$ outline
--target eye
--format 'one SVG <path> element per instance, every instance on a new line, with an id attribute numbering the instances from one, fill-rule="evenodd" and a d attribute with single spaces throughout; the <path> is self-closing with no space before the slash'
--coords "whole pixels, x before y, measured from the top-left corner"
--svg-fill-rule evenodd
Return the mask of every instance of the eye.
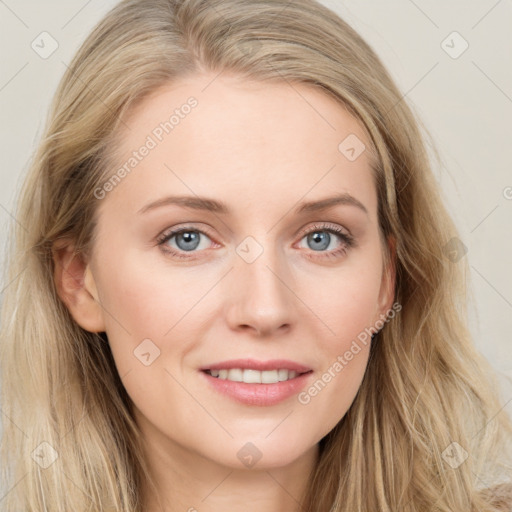
<path id="1" fill-rule="evenodd" d="M 307 246 L 306 257 L 315 259 L 322 258 L 338 258 L 342 256 L 352 247 L 356 245 L 353 237 L 347 232 L 337 225 L 323 224 L 316 224 L 302 233 L 301 242 L 305 239 Z M 163 251 L 178 259 L 190 259 L 194 257 L 194 253 L 203 250 L 211 248 L 213 243 L 209 235 L 204 231 L 195 227 L 185 226 L 186 227 L 177 228 L 166 231 L 158 238 L 157 242 Z"/>
<path id="2" fill-rule="evenodd" d="M 183 258 L 185 259 L 191 257 L 183 253 L 192 253 L 198 249 L 205 249 L 211 246 L 211 239 L 205 232 L 196 228 L 186 227 L 180 228 L 164 232 L 157 240 L 158 245 L 165 251 L 178 258 Z M 210 239 L 210 243 L 206 242 Z"/>
<path id="3" fill-rule="evenodd" d="M 319 255 L 309 254 L 307 256 L 313 258 L 321 257 L 334 258 L 339 257 L 345 254 L 349 248 L 355 246 L 355 241 L 353 237 L 336 225 L 317 224 L 305 231 L 301 240 L 305 240 L 308 248 Z"/>

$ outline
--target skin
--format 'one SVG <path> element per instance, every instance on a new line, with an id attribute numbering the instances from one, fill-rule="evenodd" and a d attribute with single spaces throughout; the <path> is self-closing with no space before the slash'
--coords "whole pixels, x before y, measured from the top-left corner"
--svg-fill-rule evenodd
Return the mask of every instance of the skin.
<path id="1" fill-rule="evenodd" d="M 385 268 L 377 214 L 377 197 L 367 150 L 351 162 L 337 147 L 351 133 L 370 146 L 359 123 L 336 101 L 308 84 L 258 84 L 225 73 L 193 75 L 155 91 L 132 111 L 125 120 L 129 128 L 120 133 L 119 166 L 143 144 L 149 134 L 192 95 L 199 103 L 114 189 L 98 202 L 97 240 L 87 262 L 71 255 L 72 244 L 62 245 L 56 253 L 58 291 L 78 324 L 92 332 L 106 331 L 119 373 L 135 407 L 135 416 L 145 442 L 146 455 L 159 492 L 145 492 L 147 512 L 244 510 L 273 512 L 299 510 L 298 502 L 318 457 L 318 442 L 342 419 L 355 397 L 365 372 L 369 351 L 369 343 L 307 404 L 300 404 L 296 395 L 276 405 L 266 407 L 241 404 L 211 388 L 198 370 L 208 364 L 236 358 L 289 359 L 313 368 L 306 388 L 323 375 L 364 329 L 374 325 L 393 306 L 394 278 L 392 267 Z M 141 214 L 137 212 L 149 203 L 170 195 L 202 196 L 225 202 L 232 213 L 223 214 L 170 204 Z M 359 200 L 368 212 L 347 204 L 296 215 L 293 210 L 303 201 L 315 201 L 346 191 Z M 194 251 L 179 250 L 187 245 L 175 237 L 159 247 L 157 236 L 173 227 L 208 230 Z M 145 338 L 151 340 L 161 353 L 149 366 L 143 365 L 133 352 Z M 250 235 L 264 251 L 250 264 L 235 250 Z M 253 467 L 244 466 L 236 454 L 250 441 L 262 455 Z M 346 243 L 328 228 L 337 227 L 352 236 L 356 245 L 328 258 Z M 328 247 L 315 250 L 320 242 L 308 239 L 306 230 L 331 237 Z M 190 258 L 181 260 L 161 249 L 166 246 Z"/>

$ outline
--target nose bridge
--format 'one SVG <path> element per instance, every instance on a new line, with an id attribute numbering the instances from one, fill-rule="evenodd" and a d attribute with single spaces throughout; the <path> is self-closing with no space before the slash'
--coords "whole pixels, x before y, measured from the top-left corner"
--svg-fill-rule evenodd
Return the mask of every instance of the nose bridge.
<path id="1" fill-rule="evenodd" d="M 255 237 L 249 236 L 237 246 L 232 277 L 232 291 L 229 320 L 233 328 L 251 327 L 260 333 L 270 333 L 283 326 L 291 325 L 294 319 L 293 310 L 295 306 L 293 299 L 293 294 L 288 287 L 287 282 L 291 279 L 284 255 L 272 240 L 272 236 L 260 236 L 258 241 Z"/>

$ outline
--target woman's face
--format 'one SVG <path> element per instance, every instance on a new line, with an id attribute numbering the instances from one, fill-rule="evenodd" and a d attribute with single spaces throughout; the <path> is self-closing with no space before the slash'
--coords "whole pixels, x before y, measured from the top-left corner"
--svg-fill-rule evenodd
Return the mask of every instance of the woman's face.
<path id="1" fill-rule="evenodd" d="M 120 376 L 135 406 L 136 419 L 146 439 L 159 453 L 192 454 L 231 468 L 283 466 L 314 450 L 318 442 L 341 420 L 354 400 L 364 374 L 370 347 L 368 329 L 380 322 L 393 303 L 391 272 L 385 271 L 378 228 L 377 199 L 363 130 L 341 105 L 323 93 L 304 84 L 256 84 L 225 74 L 193 76 L 156 91 L 136 108 L 125 121 L 116 179 L 95 192 L 99 201 L 97 235 L 86 283 L 94 283 L 104 325 Z"/>

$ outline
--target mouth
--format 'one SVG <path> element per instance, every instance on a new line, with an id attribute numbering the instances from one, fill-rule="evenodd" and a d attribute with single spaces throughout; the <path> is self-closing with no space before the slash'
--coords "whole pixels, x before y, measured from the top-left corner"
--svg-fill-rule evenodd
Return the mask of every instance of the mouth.
<path id="1" fill-rule="evenodd" d="M 300 372 L 284 368 L 272 370 L 260 370 L 245 368 L 233 368 L 229 369 L 225 368 L 223 369 L 208 369 L 203 371 L 212 377 L 222 380 L 226 380 L 234 382 L 241 382 L 249 384 L 275 384 L 279 382 L 283 382 L 294 379 L 298 376 L 313 372 L 311 370 Z"/>
<path id="2" fill-rule="evenodd" d="M 242 404 L 254 406 L 272 406 L 289 399 L 301 391 L 311 380 L 312 369 L 304 365 L 287 360 L 262 361 L 251 359 L 239 359 L 216 363 L 200 369 L 200 374 L 204 375 L 206 384 L 217 392 Z"/>

